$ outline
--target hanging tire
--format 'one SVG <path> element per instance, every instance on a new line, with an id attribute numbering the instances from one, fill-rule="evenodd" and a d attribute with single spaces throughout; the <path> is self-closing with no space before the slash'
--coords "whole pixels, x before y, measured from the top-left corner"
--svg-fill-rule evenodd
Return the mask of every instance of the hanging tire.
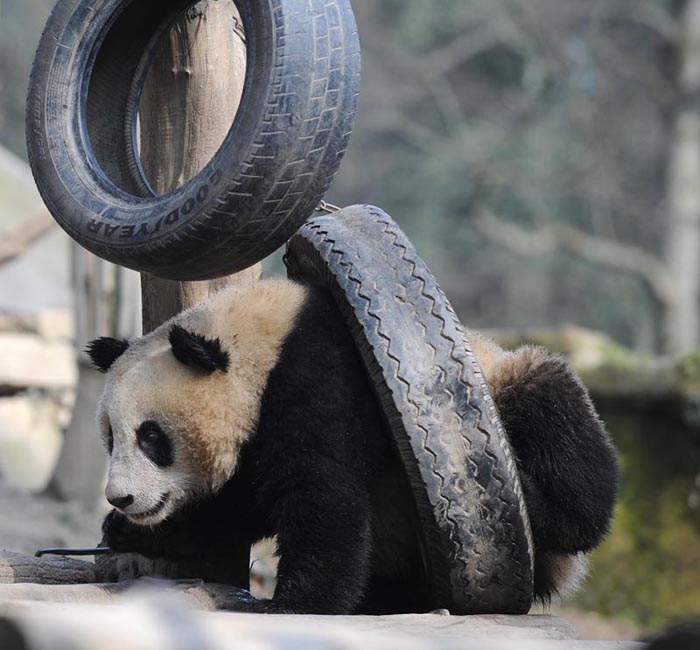
<path id="1" fill-rule="evenodd" d="M 372 380 L 412 488 L 421 529 L 422 549 L 432 605 L 458 614 L 525 613 L 531 608 L 533 591 L 533 549 L 530 528 L 513 455 L 481 371 L 457 317 L 428 268 L 396 223 L 378 208 L 354 205 L 331 216 L 312 217 L 288 243 L 286 260 L 290 277 L 330 287 L 351 329 Z"/>
<path id="2" fill-rule="evenodd" d="M 208 279 L 245 269 L 281 246 L 312 212 L 326 191 L 346 149 L 355 116 L 359 85 L 360 59 L 356 26 L 349 0 L 235 0 L 246 33 L 247 51 L 246 79 L 238 114 L 219 151 L 198 175 L 168 195 L 156 196 L 150 189 L 137 160 L 136 125 L 139 98 L 156 40 L 192 2 L 165 0 L 58 0 L 45 28 L 36 55 L 30 83 L 27 112 L 27 134 L 30 163 L 42 197 L 56 220 L 78 243 L 102 258 L 138 270 L 177 280 Z"/>

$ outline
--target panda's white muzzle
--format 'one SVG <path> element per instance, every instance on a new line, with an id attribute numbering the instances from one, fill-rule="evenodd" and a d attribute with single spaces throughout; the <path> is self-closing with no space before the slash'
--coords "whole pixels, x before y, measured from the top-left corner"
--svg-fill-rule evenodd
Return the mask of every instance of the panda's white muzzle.
<path id="1" fill-rule="evenodd" d="M 170 492 L 164 494 L 155 506 L 143 512 L 137 513 L 132 512 L 124 513 L 135 523 L 147 523 L 154 518 L 160 515 L 170 500 Z"/>

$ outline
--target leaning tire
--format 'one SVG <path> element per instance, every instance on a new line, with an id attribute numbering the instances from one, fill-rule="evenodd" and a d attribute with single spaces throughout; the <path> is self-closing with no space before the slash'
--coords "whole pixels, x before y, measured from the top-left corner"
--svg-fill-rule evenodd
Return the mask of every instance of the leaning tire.
<path id="1" fill-rule="evenodd" d="M 282 245 L 311 213 L 326 191 L 346 149 L 355 114 L 359 85 L 359 41 L 349 0 L 236 0 L 246 33 L 248 62 L 245 85 L 238 114 L 218 153 L 198 175 L 169 195 L 156 196 L 151 193 L 135 154 L 137 104 L 155 40 L 191 2 L 166 0 L 58 0 L 40 41 L 30 83 L 27 112 L 28 155 L 40 191 L 51 213 L 70 236 L 90 251 L 112 262 L 172 279 L 187 280 L 205 279 L 232 273 L 252 265 Z"/>
<path id="2" fill-rule="evenodd" d="M 356 205 L 329 216 L 313 218 L 289 241 L 286 260 L 291 277 L 330 287 L 349 325 L 373 382 L 412 488 L 419 517 L 431 604 L 461 614 L 494 613 L 526 614 L 533 601 L 533 550 L 528 518 L 512 453 L 481 372 L 458 319 L 423 260 L 395 222 L 380 209 Z"/>

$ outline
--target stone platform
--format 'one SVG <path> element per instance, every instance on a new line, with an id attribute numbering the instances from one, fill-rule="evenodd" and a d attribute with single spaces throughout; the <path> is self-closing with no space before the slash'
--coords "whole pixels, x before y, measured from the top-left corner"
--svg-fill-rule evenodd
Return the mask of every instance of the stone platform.
<path id="1" fill-rule="evenodd" d="M 510 616 L 498 615 L 460 617 L 444 612 L 420 615 L 379 616 L 281 616 L 245 614 L 223 611 L 232 600 L 232 588 L 198 581 L 163 581 L 144 578 L 122 583 L 95 584 L 94 564 L 64 558 L 40 559 L 5 552 L 0 554 L 0 650 L 274 650 L 584 650 L 634 650 L 645 647 L 639 643 L 579 641 L 573 626 L 559 618 L 547 615 Z"/>

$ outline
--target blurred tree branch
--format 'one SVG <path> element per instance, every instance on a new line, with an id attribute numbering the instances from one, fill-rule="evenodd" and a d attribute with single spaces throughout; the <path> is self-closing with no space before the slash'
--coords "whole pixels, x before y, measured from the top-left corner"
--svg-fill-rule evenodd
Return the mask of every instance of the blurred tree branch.
<path id="1" fill-rule="evenodd" d="M 356 0 L 365 41 L 366 70 L 356 149 L 347 158 L 335 188 L 340 202 L 354 199 L 359 186 L 367 198 L 393 210 L 439 274 L 458 309 L 480 325 L 528 326 L 563 320 L 606 331 L 625 344 L 642 350 L 680 354 L 700 343 L 700 325 L 693 326 L 700 304 L 693 288 L 695 235 L 693 193 L 700 192 L 700 171 L 694 170 L 695 124 L 700 92 L 684 90 L 682 70 L 694 61 L 692 5 L 698 0 L 597 0 L 589 2 L 550 0 L 448 0 L 437 7 L 421 0 Z M 476 224 L 472 217 L 482 206 L 501 221 Z M 484 238 L 526 256 L 496 255 Z"/>
<path id="2" fill-rule="evenodd" d="M 511 39 L 504 38 L 504 36 L 498 28 L 499 24 L 486 24 L 469 33 L 459 36 L 447 45 L 433 51 L 423 62 L 418 64 L 418 71 L 424 75 L 433 76 L 438 76 L 447 74 L 476 56 L 496 46 L 505 43 L 512 43 Z"/>
<path id="3" fill-rule="evenodd" d="M 519 255 L 535 257 L 551 254 L 560 250 L 564 250 L 589 263 L 636 275 L 646 283 L 657 300 L 667 306 L 673 299 L 673 279 L 664 265 L 653 256 L 634 246 L 590 234 L 565 224 L 553 223 L 534 229 L 524 228 L 514 223 L 498 217 L 487 209 L 481 209 L 472 223 L 481 234 L 494 243 Z"/>

